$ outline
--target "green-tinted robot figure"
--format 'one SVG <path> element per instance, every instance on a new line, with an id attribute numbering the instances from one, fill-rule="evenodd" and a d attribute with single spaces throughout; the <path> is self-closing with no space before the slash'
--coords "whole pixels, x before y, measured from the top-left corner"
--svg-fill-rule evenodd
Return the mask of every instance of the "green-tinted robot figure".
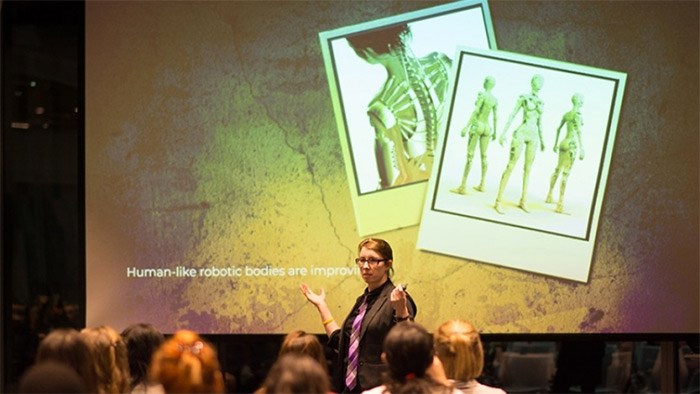
<path id="1" fill-rule="evenodd" d="M 501 198 L 510 176 L 524 148 L 525 156 L 522 191 L 519 207 L 525 212 L 529 212 L 526 205 L 526 198 L 531 167 L 535 157 L 538 141 L 541 151 L 545 149 L 542 134 L 541 120 L 544 103 L 538 96 L 544 82 L 542 75 L 534 75 L 531 80 L 531 93 L 520 96 L 513 111 L 509 116 L 506 126 L 499 138 L 499 143 L 503 146 L 505 142 L 505 135 L 518 112 L 523 110 L 523 121 L 513 133 L 511 143 L 509 161 L 502 175 L 497 196 L 494 207 L 498 213 L 503 214 L 504 212 L 501 206 Z"/>
<path id="2" fill-rule="evenodd" d="M 475 108 L 466 126 L 461 133 L 462 138 L 469 132 L 467 151 L 467 160 L 465 165 L 461 182 L 459 187 L 451 190 L 452 192 L 460 194 L 466 194 L 466 184 L 468 175 L 470 171 L 477 142 L 479 143 L 481 164 L 481 180 L 479 185 L 473 188 L 479 191 L 484 191 L 484 184 L 488 166 L 487 157 L 487 149 L 490 140 L 495 140 L 496 136 L 497 122 L 497 100 L 491 92 L 495 85 L 495 79 L 491 76 L 487 76 L 483 82 L 484 91 L 478 93 Z M 492 115 L 493 127 L 489 126 L 489 115 Z"/>
<path id="3" fill-rule="evenodd" d="M 556 207 L 555 212 L 560 213 L 564 213 L 563 204 L 564 195 L 569 175 L 578 151 L 580 160 L 584 160 L 584 152 L 581 134 L 581 129 L 583 125 L 583 120 L 581 114 L 581 108 L 584 102 L 582 94 L 577 93 L 572 96 L 573 109 L 563 115 L 560 125 L 557 129 L 553 151 L 559 155 L 557 167 L 551 177 L 549 191 L 545 201 L 548 203 L 553 203 L 552 193 L 560 173 L 562 174 L 561 181 L 559 188 L 559 199 Z M 564 125 L 566 125 L 566 137 L 558 144 L 560 132 Z"/>
<path id="4" fill-rule="evenodd" d="M 382 65 L 387 73 L 387 78 L 382 88 L 369 104 L 367 113 L 371 124 L 375 131 L 375 152 L 380 180 L 380 189 L 406 184 L 428 179 L 433 163 L 442 106 L 448 85 L 451 60 L 443 54 L 434 53 L 422 58 L 416 58 L 409 45 L 412 36 L 408 25 L 402 24 L 346 37 L 356 54 L 369 63 Z"/>

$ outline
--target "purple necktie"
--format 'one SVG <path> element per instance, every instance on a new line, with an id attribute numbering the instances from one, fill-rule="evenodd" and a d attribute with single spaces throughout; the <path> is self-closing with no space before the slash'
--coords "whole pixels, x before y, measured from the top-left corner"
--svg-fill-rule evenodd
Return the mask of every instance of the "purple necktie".
<path id="1" fill-rule="evenodd" d="M 348 361 L 345 380 L 346 387 L 351 390 L 357 385 L 357 377 L 359 350 L 359 340 L 362 322 L 362 321 L 367 309 L 367 299 L 365 295 L 359 309 L 358 314 L 353 321 L 348 353 Z"/>

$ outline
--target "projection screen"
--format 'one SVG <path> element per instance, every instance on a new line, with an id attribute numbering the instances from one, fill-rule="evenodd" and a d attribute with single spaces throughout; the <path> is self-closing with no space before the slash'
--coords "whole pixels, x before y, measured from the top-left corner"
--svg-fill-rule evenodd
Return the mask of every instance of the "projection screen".
<path id="1" fill-rule="evenodd" d="M 149 322 L 169 333 L 181 328 L 216 334 L 285 333 L 295 329 L 323 332 L 316 310 L 299 292 L 300 282 L 325 291 L 333 315 L 344 317 L 365 287 L 353 262 L 359 240 L 369 236 L 385 239 L 394 247 L 394 283 L 406 283 L 419 308 L 416 320 L 430 329 L 448 318 L 467 318 L 484 333 L 687 333 L 700 331 L 698 177 L 698 2 L 443 2 L 409 1 L 351 2 L 303 1 L 163 2 L 86 2 L 85 105 L 85 184 L 87 325 L 108 324 L 120 329 L 137 322 Z M 390 82 L 378 60 L 351 46 L 348 37 L 406 23 L 411 32 L 411 51 L 427 76 L 438 59 L 448 59 L 433 86 L 440 104 L 429 111 L 423 102 L 411 121 L 426 123 L 424 140 L 417 131 L 384 145 L 370 120 L 371 102 Z M 498 100 L 495 140 L 487 133 L 485 189 L 477 191 L 484 157 L 476 144 L 464 194 L 449 191 L 459 186 L 468 155 L 471 126 L 462 136 L 490 74 L 496 81 L 490 93 Z M 583 93 L 581 143 L 569 168 L 563 213 L 545 200 L 560 154 L 555 150 L 574 123 L 565 123 L 555 144 L 556 132 L 576 93 Z M 534 74 L 542 74 L 540 116 L 544 151 L 537 136 L 523 137 L 527 106 Z M 520 205 L 526 155 L 532 155 L 526 210 Z M 501 181 L 514 152 L 513 139 L 523 144 L 508 181 Z M 406 165 L 385 158 L 415 163 L 416 177 L 407 176 Z M 501 183 L 503 215 L 494 208 Z M 517 112 L 508 130 L 504 130 L 512 112 Z M 559 199 L 560 177 L 553 194 Z M 531 242 L 530 234 L 547 235 Z"/>

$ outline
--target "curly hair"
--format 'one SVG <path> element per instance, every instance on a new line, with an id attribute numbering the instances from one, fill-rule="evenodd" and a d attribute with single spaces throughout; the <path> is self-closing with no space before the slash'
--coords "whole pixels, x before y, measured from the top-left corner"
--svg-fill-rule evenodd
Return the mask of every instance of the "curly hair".
<path id="1" fill-rule="evenodd" d="M 119 333 L 109 326 L 100 326 L 84 328 L 80 333 L 88 345 L 93 356 L 94 366 L 98 379 L 98 389 L 100 393 L 121 393 L 130 391 L 130 379 L 128 359 L 126 345 Z"/>
<path id="2" fill-rule="evenodd" d="M 160 383 L 167 393 L 222 393 L 224 389 L 223 378 L 215 349 L 195 332 L 187 330 L 179 330 L 172 337 L 162 344 L 153 356 L 149 374 L 152 381 Z"/>

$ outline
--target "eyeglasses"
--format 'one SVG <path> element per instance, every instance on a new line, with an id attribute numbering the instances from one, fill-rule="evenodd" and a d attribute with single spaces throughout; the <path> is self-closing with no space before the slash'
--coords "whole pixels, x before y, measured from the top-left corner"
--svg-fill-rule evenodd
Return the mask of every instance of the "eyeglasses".
<path id="1" fill-rule="evenodd" d="M 375 267 L 376 266 L 381 262 L 387 261 L 384 259 L 362 258 L 356 258 L 355 261 L 356 264 L 361 267 L 366 263 L 371 267 Z"/>

